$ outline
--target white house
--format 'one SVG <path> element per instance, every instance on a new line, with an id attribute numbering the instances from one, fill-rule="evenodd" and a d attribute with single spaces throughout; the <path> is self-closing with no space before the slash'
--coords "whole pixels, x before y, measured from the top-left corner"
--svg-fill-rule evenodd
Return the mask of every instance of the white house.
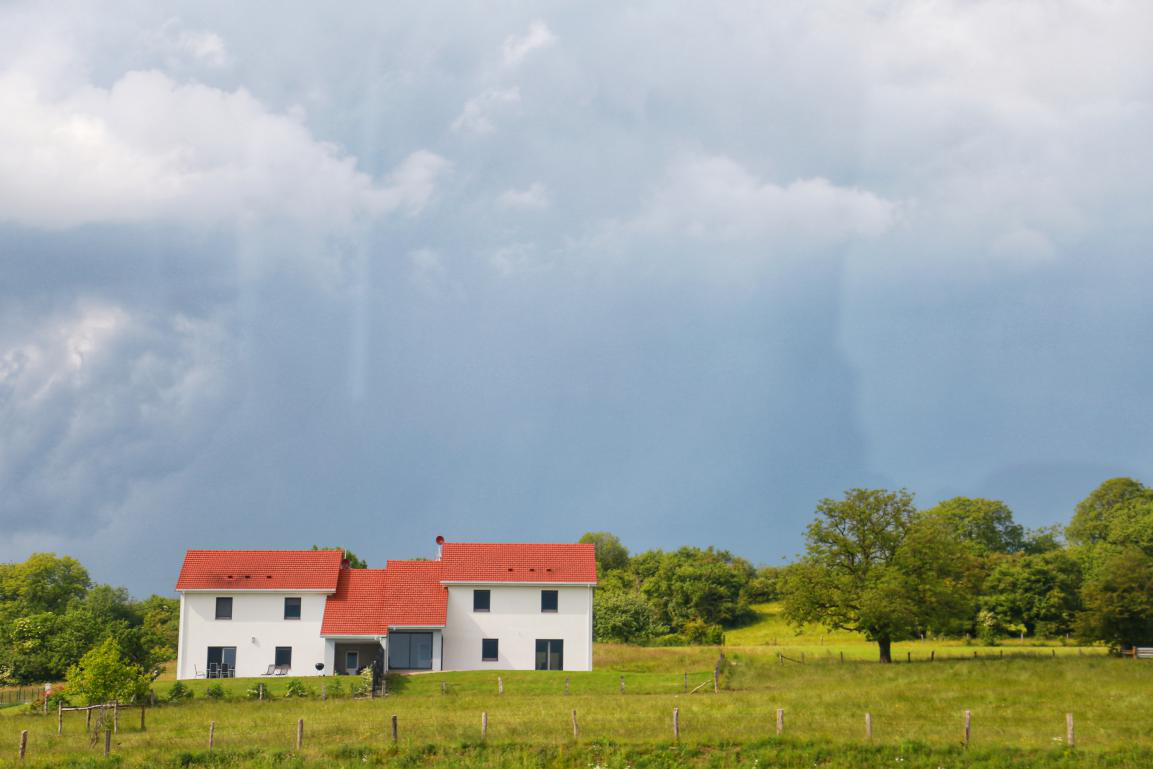
<path id="1" fill-rule="evenodd" d="M 400 671 L 497 669 L 592 670 L 592 607 L 596 576 L 594 546 L 578 544 L 449 543 L 438 537 L 439 557 L 431 561 L 388 561 L 385 569 L 350 569 L 340 550 L 188 550 L 176 585 L 181 599 L 177 678 L 350 674 L 367 667 Z"/>

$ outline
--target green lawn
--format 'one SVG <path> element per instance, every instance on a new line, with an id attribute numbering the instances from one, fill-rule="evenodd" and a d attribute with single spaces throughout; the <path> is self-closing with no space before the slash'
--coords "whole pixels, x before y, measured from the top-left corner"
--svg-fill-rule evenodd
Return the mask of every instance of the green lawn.
<path id="1" fill-rule="evenodd" d="M 107 763 L 85 735 L 83 713 L 66 713 L 65 734 L 57 738 L 55 713 L 45 717 L 17 708 L 0 709 L 0 766 L 14 765 L 20 730 L 29 730 L 28 766 L 104 766 L 357 767 L 372 766 L 603 769 L 697 767 L 786 767 L 830 769 L 993 767 L 1153 767 L 1153 720 L 1147 717 L 1148 692 L 1153 691 L 1153 664 L 1104 656 L 1102 648 L 1010 643 L 990 649 L 947 640 L 898 644 L 893 665 L 875 664 L 876 648 L 856 635 L 808 629 L 798 635 L 781 621 L 777 607 L 768 604 L 755 624 L 728 633 L 725 647 L 646 648 L 601 644 L 595 649 L 596 671 L 587 673 L 517 671 L 500 673 L 505 693 L 498 696 L 497 672 L 436 673 L 391 678 L 390 696 L 369 701 L 346 696 L 354 679 L 339 678 L 344 695 L 319 701 L 320 688 L 338 679 L 302 679 L 310 698 L 285 698 L 286 678 L 187 682 L 197 695 L 190 703 L 151 708 L 146 731 L 139 731 L 139 710 L 125 710 Z M 718 693 L 712 693 L 712 669 L 722 651 L 729 662 Z M 972 711 L 972 741 L 969 751 L 960 747 L 963 711 Z M 1077 749 L 1065 747 L 1065 713 L 1075 714 Z M 265 702 L 245 700 L 245 691 L 259 680 L 269 687 Z M 297 755 L 293 745 L 297 718 L 305 718 L 305 748 Z M 218 682 L 227 693 L 224 701 L 205 699 L 205 690 Z M 672 709 L 679 708 L 681 740 L 673 742 Z M 205 751 L 210 721 L 216 722 L 215 752 Z M 775 736 L 776 709 L 784 709 L 785 735 Z M 398 717 L 399 742 L 391 744 L 389 721 Z M 873 738 L 865 740 L 864 714 L 872 714 Z M 489 717 L 487 740 L 480 741 L 481 712 Z M 572 736 L 572 710 L 576 710 L 582 735 Z M 159 681 L 156 690 L 166 692 L 172 681 Z"/>

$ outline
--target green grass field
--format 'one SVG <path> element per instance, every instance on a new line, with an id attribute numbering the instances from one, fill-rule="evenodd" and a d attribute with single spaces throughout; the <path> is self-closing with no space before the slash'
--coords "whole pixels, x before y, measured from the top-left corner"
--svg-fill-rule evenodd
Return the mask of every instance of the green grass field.
<path id="1" fill-rule="evenodd" d="M 28 766 L 439 767 L 634 767 L 820 767 L 854 769 L 874 767 L 1144 767 L 1153 765 L 1153 723 L 1145 708 L 1153 687 L 1153 663 L 1106 657 L 1097 649 L 1058 647 L 979 647 L 927 642 L 901 646 L 895 665 L 875 664 L 873 647 L 848 634 L 786 636 L 771 606 L 760 623 L 730 634 L 724 648 L 645 648 L 599 645 L 593 673 L 503 672 L 504 694 L 498 696 L 496 672 L 437 673 L 393 678 L 390 696 L 374 700 L 284 698 L 284 679 L 265 679 L 272 697 L 261 703 L 241 699 L 252 681 L 225 680 L 226 701 L 210 701 L 201 696 L 211 682 L 190 682 L 198 695 L 191 703 L 150 708 L 146 732 L 139 730 L 139 710 L 124 710 L 108 761 L 84 734 L 84 714 L 66 713 L 64 736 L 56 737 L 56 715 L 33 715 L 25 708 L 0 709 L 0 766 L 14 765 L 20 730 L 29 730 Z M 712 668 L 721 650 L 731 662 L 718 693 L 712 693 Z M 960 748 L 964 710 L 972 711 L 972 739 L 968 751 Z M 1065 713 L 1075 716 L 1077 748 L 1065 747 Z M 293 751 L 298 718 L 305 719 L 303 750 Z M 673 742 L 672 709 L 679 708 L 681 740 Z M 209 721 L 216 722 L 214 753 L 206 752 Z M 784 736 L 775 735 L 776 709 L 784 708 Z M 777 651 L 798 657 L 804 650 L 806 663 L 778 660 Z M 390 741 L 390 716 L 398 717 L 399 741 Z M 489 714 L 488 738 L 481 742 L 481 712 Z M 864 714 L 872 715 L 873 738 L 865 739 Z M 572 710 L 580 723 L 580 739 L 572 734 Z M 690 688 L 706 683 L 696 694 L 684 692 L 686 672 Z M 315 696 L 322 680 L 304 679 Z M 903 662 L 905 649 L 913 651 L 913 664 Z"/>

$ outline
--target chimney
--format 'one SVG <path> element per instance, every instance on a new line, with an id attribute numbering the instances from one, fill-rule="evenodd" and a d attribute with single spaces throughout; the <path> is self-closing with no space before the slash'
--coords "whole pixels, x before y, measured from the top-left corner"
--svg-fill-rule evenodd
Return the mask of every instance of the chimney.
<path id="1" fill-rule="evenodd" d="M 441 560 L 442 549 L 445 539 L 442 535 L 438 535 L 435 540 L 437 545 L 437 560 Z"/>

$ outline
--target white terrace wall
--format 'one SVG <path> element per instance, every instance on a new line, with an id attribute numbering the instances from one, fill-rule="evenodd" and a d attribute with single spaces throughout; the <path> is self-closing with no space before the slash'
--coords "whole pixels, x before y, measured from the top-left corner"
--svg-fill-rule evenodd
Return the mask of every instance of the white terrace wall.
<path id="1" fill-rule="evenodd" d="M 592 670 L 592 588 L 584 586 L 516 586 L 493 584 L 494 585 L 449 586 L 446 625 L 443 636 L 443 669 L 450 670 L 503 669 L 530 670 L 535 669 L 535 643 L 537 639 L 562 639 L 564 643 L 564 670 L 583 671 Z M 541 589 L 558 589 L 558 612 L 541 613 Z M 491 590 L 490 612 L 473 612 L 473 589 Z M 481 661 L 482 642 L 486 637 L 499 639 L 499 658 L 495 661 Z"/>
<path id="2" fill-rule="evenodd" d="M 326 598 L 325 594 L 269 591 L 258 593 L 186 593 L 182 595 L 178 666 L 178 678 L 185 679 L 193 678 L 197 670 L 203 675 L 206 667 L 208 646 L 236 647 L 236 677 L 250 677 L 262 675 L 274 661 L 275 647 L 282 646 L 292 647 L 292 666 L 290 674 L 294 676 L 319 675 L 314 663 L 325 662 L 325 640 L 320 634 Z M 233 597 L 232 620 L 215 620 L 215 600 L 217 596 Z M 301 618 L 297 620 L 284 620 L 284 599 L 287 595 L 301 597 Z M 331 668 L 327 666 L 323 673 L 331 673 Z"/>

